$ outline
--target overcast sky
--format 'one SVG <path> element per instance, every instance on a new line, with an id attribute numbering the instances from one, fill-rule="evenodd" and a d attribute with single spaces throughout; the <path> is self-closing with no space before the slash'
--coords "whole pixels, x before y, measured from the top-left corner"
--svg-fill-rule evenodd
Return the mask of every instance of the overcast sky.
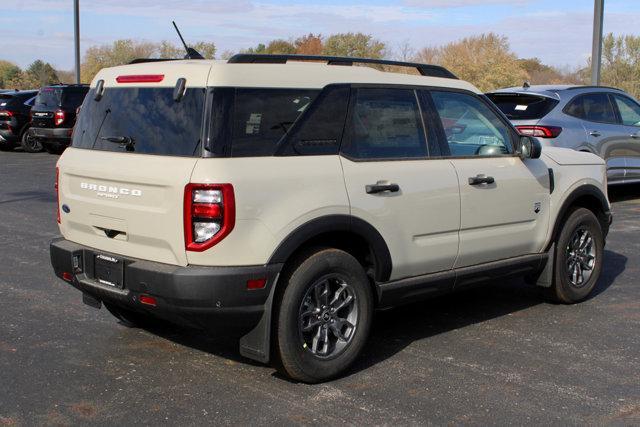
<path id="1" fill-rule="evenodd" d="M 492 31 L 509 37 L 512 49 L 522 57 L 538 57 L 551 65 L 575 67 L 584 65 L 590 55 L 593 18 L 593 0 L 341 0 L 322 1 L 236 0 L 229 1 L 205 0 L 81 0 L 81 49 L 125 38 L 153 41 L 168 40 L 179 42 L 171 25 L 172 18 L 178 22 L 187 41 L 205 40 L 216 43 L 219 53 L 227 50 L 236 51 L 277 38 L 292 38 L 311 32 L 326 35 L 339 32 L 359 31 L 372 34 L 394 49 L 407 40 L 416 49 L 426 46 L 443 44 L 466 36 Z M 2 0 L 0 57 L 24 67 L 36 59 L 43 59 L 62 69 L 71 69 L 73 65 L 73 0 Z M 606 0 L 604 32 L 640 35 L 640 0 Z"/>

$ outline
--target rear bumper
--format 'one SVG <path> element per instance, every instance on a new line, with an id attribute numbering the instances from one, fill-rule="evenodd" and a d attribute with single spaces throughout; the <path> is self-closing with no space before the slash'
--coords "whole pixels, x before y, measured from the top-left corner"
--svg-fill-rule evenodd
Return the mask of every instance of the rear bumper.
<path id="1" fill-rule="evenodd" d="M 86 247 L 60 238 L 51 242 L 50 247 L 51 262 L 56 275 L 95 299 L 185 325 L 216 331 L 244 334 L 255 328 L 268 308 L 267 300 L 281 268 L 281 264 L 258 266 L 226 267 L 175 266 L 137 259 L 125 258 Z M 108 255 L 121 259 L 124 264 L 124 285 L 122 289 L 103 284 L 94 279 L 94 258 L 96 254 Z M 267 278 L 264 289 L 247 290 L 247 280 Z M 156 301 L 156 307 L 140 303 L 140 295 L 152 296 Z M 71 274 L 71 278 L 63 278 L 64 273 Z M 74 269 L 74 256 L 76 261 Z"/>
<path id="2" fill-rule="evenodd" d="M 50 141 L 54 141 L 60 145 L 69 145 L 71 138 L 73 128 L 37 128 L 33 127 L 29 129 L 29 135 L 36 138 Z"/>

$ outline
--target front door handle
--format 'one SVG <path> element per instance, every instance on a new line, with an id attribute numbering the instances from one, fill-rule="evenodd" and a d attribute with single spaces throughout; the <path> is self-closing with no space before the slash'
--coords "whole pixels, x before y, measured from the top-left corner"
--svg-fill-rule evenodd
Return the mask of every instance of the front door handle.
<path id="1" fill-rule="evenodd" d="M 390 183 L 387 181 L 379 181 L 375 184 L 366 185 L 365 188 L 367 194 L 375 194 L 383 192 L 398 192 L 400 189 L 399 185 L 394 183 Z"/>
<path id="2" fill-rule="evenodd" d="M 601 135 L 600 131 L 594 130 L 589 133 L 589 134 L 594 137 L 600 137 Z"/>
<path id="3" fill-rule="evenodd" d="M 493 177 L 482 174 L 477 175 L 477 176 L 468 178 L 468 183 L 473 186 L 483 184 L 491 184 L 495 183 L 495 179 Z"/>

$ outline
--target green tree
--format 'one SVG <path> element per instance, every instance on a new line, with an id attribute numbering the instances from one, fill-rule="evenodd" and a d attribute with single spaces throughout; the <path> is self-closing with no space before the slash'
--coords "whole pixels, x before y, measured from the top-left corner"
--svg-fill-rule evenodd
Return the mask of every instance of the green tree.
<path id="1" fill-rule="evenodd" d="M 262 43 L 260 43 L 255 47 L 249 48 L 244 51 L 244 53 L 255 54 L 263 54 L 267 53 L 266 50 L 266 45 Z"/>
<path id="2" fill-rule="evenodd" d="M 180 58 L 184 57 L 185 53 L 184 48 L 177 46 L 170 42 L 166 41 L 161 41 L 158 47 L 158 57 L 164 59 L 173 59 Z"/>
<path id="3" fill-rule="evenodd" d="M 0 88 L 14 88 L 8 83 L 15 80 L 21 75 L 22 71 L 18 66 L 8 61 L 0 60 Z"/>
<path id="4" fill-rule="evenodd" d="M 282 39 L 272 40 L 266 47 L 265 53 L 272 54 L 292 54 L 296 53 L 296 49 L 294 45 L 290 42 Z"/>
<path id="5" fill-rule="evenodd" d="M 40 87 L 56 83 L 59 83 L 59 79 L 55 70 L 50 64 L 45 62 L 41 60 L 36 60 L 27 68 L 26 72 L 29 77 Z"/>
<path id="6" fill-rule="evenodd" d="M 332 35 L 326 39 L 323 49 L 323 54 L 333 56 L 363 57 L 366 58 L 382 58 L 385 54 L 387 49 L 384 43 L 374 38 L 370 35 L 361 33 L 343 33 Z"/>

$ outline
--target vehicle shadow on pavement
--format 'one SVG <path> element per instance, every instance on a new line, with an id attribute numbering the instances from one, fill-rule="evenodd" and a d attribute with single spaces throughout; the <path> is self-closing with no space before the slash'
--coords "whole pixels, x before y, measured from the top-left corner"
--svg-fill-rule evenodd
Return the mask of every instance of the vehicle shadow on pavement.
<path id="1" fill-rule="evenodd" d="M 525 283 L 523 279 L 513 279 L 483 285 L 475 288 L 422 302 L 396 308 L 378 313 L 375 319 L 370 339 L 362 355 L 347 375 L 351 375 L 374 365 L 394 356 L 415 341 L 422 340 L 496 318 L 512 314 L 540 304 L 550 304 L 543 296 L 542 289 Z M 603 271 L 596 288 L 589 299 L 595 298 L 611 286 L 626 267 L 627 257 L 615 252 L 606 250 Z M 558 305 L 558 310 L 562 310 L 562 305 Z"/>
<path id="2" fill-rule="evenodd" d="M 370 339 L 362 355 L 353 367 L 346 372 L 344 376 L 350 376 L 392 357 L 414 342 L 499 317 L 515 313 L 537 305 L 548 303 L 543 297 L 540 288 L 526 284 L 521 278 L 488 284 L 449 295 L 376 313 Z M 146 329 L 150 332 L 174 343 L 247 365 L 264 366 L 258 362 L 242 357 L 238 350 L 238 337 L 218 336 L 193 329 L 184 328 L 164 323 Z M 626 267 L 627 257 L 606 249 L 603 273 L 591 298 L 595 298 L 609 288 Z M 275 372 L 278 378 L 289 381 Z"/>
<path id="3" fill-rule="evenodd" d="M 55 195 L 50 191 L 28 191 L 8 193 L 4 194 L 0 192 L 0 204 L 4 204 L 17 202 L 30 200 L 35 201 L 49 203 L 55 203 L 57 199 Z"/>
<path id="4" fill-rule="evenodd" d="M 622 186 L 609 187 L 608 192 L 609 199 L 612 203 L 628 201 L 629 200 L 640 199 L 640 185 L 624 185 Z"/>

